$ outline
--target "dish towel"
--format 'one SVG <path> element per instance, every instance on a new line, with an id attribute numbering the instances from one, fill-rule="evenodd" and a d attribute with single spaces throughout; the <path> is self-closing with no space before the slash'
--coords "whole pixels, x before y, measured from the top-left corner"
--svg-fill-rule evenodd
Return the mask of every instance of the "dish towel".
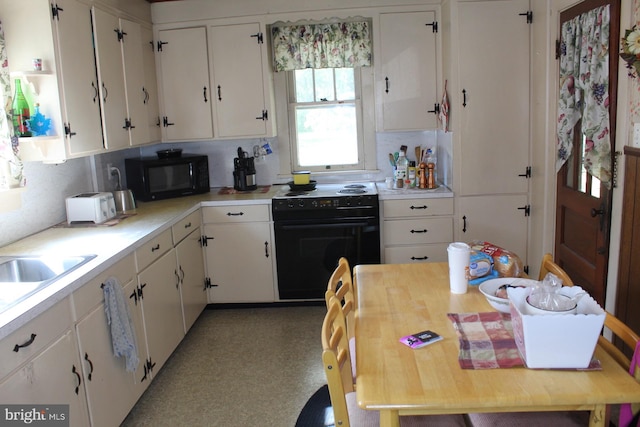
<path id="1" fill-rule="evenodd" d="M 127 301 L 118 280 L 114 277 L 109 277 L 103 284 L 103 288 L 105 303 L 105 310 L 108 324 L 110 328 L 113 350 L 116 357 L 125 357 L 127 371 L 134 372 L 138 366 L 139 360 L 135 334 Z"/>
<path id="2" fill-rule="evenodd" d="M 640 413 L 640 408 L 638 408 L 638 404 L 623 404 L 620 408 L 620 413 L 618 427 L 629 427 L 633 426 L 640 425 L 640 420 L 638 420 Z M 640 340 L 636 345 L 632 358 L 629 373 L 634 377 L 637 365 L 640 364 Z"/>

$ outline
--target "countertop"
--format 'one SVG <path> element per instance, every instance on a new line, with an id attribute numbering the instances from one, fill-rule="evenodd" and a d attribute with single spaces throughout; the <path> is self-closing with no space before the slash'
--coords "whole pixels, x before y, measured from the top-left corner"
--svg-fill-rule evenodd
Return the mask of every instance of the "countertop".
<path id="1" fill-rule="evenodd" d="M 271 200 L 282 185 L 273 185 L 266 189 L 260 188 L 252 192 L 227 192 L 228 188 L 212 188 L 210 192 L 204 194 L 149 202 L 137 202 L 136 213 L 111 226 L 101 225 L 79 226 L 67 227 L 64 223 L 52 227 L 0 248 L 0 256 L 11 255 L 45 255 L 49 253 L 62 253 L 68 255 L 83 255 L 96 254 L 95 258 L 15 305 L 0 314 L 0 339 L 4 338 L 29 321 L 70 295 L 77 289 L 183 218 L 201 207 L 246 204 L 271 204 Z M 391 190 L 386 188 L 384 183 L 376 183 L 380 200 L 391 199 L 453 197 L 452 191 L 443 186 L 433 190 L 407 189 Z"/>
<path id="2" fill-rule="evenodd" d="M 219 194 L 222 188 L 214 188 L 208 193 L 197 195 L 150 202 L 137 202 L 136 213 L 111 226 L 102 225 L 78 226 L 68 227 L 63 224 L 57 225 L 0 248 L 0 255 L 44 255 L 50 253 L 62 253 L 70 255 L 81 255 L 96 254 L 95 258 L 0 314 L 0 340 L 68 296 L 74 291 L 153 238 L 186 216 L 203 206 L 219 206 L 243 204 L 270 204 L 273 196 L 281 186 L 273 185 L 266 193 L 259 190 L 253 192 L 230 194 Z"/>

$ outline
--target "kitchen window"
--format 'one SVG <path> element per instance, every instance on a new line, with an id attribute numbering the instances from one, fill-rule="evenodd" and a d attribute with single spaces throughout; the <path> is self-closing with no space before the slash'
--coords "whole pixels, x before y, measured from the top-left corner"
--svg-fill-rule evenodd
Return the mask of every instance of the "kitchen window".
<path id="1" fill-rule="evenodd" d="M 289 71 L 289 118 L 291 143 L 291 154 L 294 170 L 333 171 L 363 169 L 362 154 L 364 150 L 361 123 L 362 111 L 360 97 L 360 84 L 359 73 L 353 68 L 329 68 L 309 69 Z"/>

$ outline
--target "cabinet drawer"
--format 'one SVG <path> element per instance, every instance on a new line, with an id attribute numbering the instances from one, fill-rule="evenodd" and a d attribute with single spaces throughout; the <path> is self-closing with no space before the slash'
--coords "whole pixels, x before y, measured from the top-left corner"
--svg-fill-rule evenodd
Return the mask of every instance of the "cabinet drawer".
<path id="1" fill-rule="evenodd" d="M 452 218 L 448 217 L 446 218 L 427 218 L 403 220 L 396 220 L 384 221 L 383 226 L 384 245 L 409 244 L 444 243 L 452 241 L 453 237 L 453 225 Z"/>
<path id="2" fill-rule="evenodd" d="M 383 214 L 385 219 L 396 217 L 418 217 L 436 215 L 453 215 L 453 198 L 424 198 L 422 199 L 390 200 L 383 201 Z"/>
<path id="3" fill-rule="evenodd" d="M 72 323 L 70 298 L 66 298 L 61 301 L 20 328 L 5 338 L 0 343 L 0 379 L 37 354 L 65 331 L 70 328 Z"/>
<path id="4" fill-rule="evenodd" d="M 159 235 L 135 251 L 137 266 L 137 271 L 140 272 L 161 256 L 168 250 L 173 247 L 171 229 L 167 229 Z"/>
<path id="5" fill-rule="evenodd" d="M 106 270 L 101 274 L 84 285 L 73 293 L 73 303 L 75 310 L 75 320 L 80 320 L 94 307 L 104 301 L 104 297 L 103 290 L 101 286 L 104 281 L 110 277 L 116 277 L 123 288 L 134 279 L 136 274 L 135 265 L 135 261 L 133 253 L 118 262 Z"/>
<path id="6" fill-rule="evenodd" d="M 172 226 L 173 242 L 175 246 L 181 241 L 188 235 L 193 231 L 199 228 L 201 224 L 201 213 L 199 209 L 181 220 Z"/>
<path id="7" fill-rule="evenodd" d="M 206 223 L 233 223 L 246 222 L 269 221 L 269 205 L 239 205 L 235 206 L 226 206 L 204 207 L 203 210 L 203 221 Z"/>
<path id="8" fill-rule="evenodd" d="M 388 247 L 384 249 L 384 262 L 387 264 L 425 262 L 448 262 L 447 251 L 448 243 L 442 243 L 440 244 L 402 246 Z"/>

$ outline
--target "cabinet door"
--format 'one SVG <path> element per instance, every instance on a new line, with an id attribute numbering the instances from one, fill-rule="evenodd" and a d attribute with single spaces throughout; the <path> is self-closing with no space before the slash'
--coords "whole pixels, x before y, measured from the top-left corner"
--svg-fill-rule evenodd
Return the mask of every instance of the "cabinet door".
<path id="1" fill-rule="evenodd" d="M 431 11 L 424 12 L 384 13 L 380 15 L 380 66 L 377 84 L 377 93 L 381 103 L 378 129 L 384 131 L 435 129 L 437 125 L 437 118 L 434 112 L 435 104 L 439 102 L 437 91 L 437 75 L 436 34 L 431 25 L 436 19 L 435 13 Z"/>
<path id="2" fill-rule="evenodd" d="M 213 138 L 211 101 L 212 97 L 210 88 L 207 46 L 206 29 L 202 27 L 180 29 L 162 30 L 158 32 L 159 36 L 157 43 L 159 51 L 157 58 L 159 62 L 162 93 L 163 127 L 163 141 L 203 139 Z"/>
<path id="3" fill-rule="evenodd" d="M 145 123 L 147 128 L 148 138 L 148 142 L 155 142 L 160 140 L 161 136 L 160 128 L 161 122 L 159 111 L 159 102 L 157 82 L 155 56 L 155 46 L 152 30 L 144 27 L 140 29 L 142 34 L 141 42 L 143 58 L 144 76 L 144 86 L 146 114 Z M 132 141 L 132 145 L 137 145 L 138 141 Z"/>
<path id="4" fill-rule="evenodd" d="M 143 48 L 141 26 L 137 23 L 121 18 L 119 23 L 122 31 L 124 33 L 122 45 L 123 60 L 125 77 L 127 108 L 127 116 L 130 123 L 129 133 L 130 137 L 130 145 L 136 145 L 145 144 L 151 141 L 149 133 L 147 110 L 146 104 L 148 95 L 145 83 L 145 72 Z M 150 50 L 150 46 L 147 42 L 146 51 Z"/>
<path id="5" fill-rule="evenodd" d="M 200 230 L 195 230 L 190 234 L 176 246 L 176 252 L 178 263 L 178 268 L 180 277 L 182 304 L 184 321 L 185 333 L 187 332 L 201 313 L 207 304 L 207 294 L 205 286 L 204 261 Z"/>
<path id="6" fill-rule="evenodd" d="M 274 302 L 273 274 L 270 232 L 269 223 L 217 224 L 205 224 L 205 234 L 209 238 L 205 252 L 207 269 L 212 286 L 209 290 L 209 299 L 212 303 L 233 302 Z"/>
<path id="7" fill-rule="evenodd" d="M 527 257 L 527 241 L 528 217 L 524 208 L 528 204 L 526 195 L 497 195 L 493 196 L 459 197 L 458 222 L 459 228 L 456 239 L 467 242 L 474 240 L 487 241 L 517 254 L 526 265 Z"/>
<path id="8" fill-rule="evenodd" d="M 103 126 L 106 148 L 111 150 L 129 147 L 129 132 L 125 122 L 127 118 L 123 63 L 121 41 L 119 21 L 117 17 L 94 7 L 93 10 L 96 59 L 100 84 L 100 98 L 103 121 Z"/>
<path id="9" fill-rule="evenodd" d="M 157 372 L 163 365 L 184 336 L 184 327 L 180 297 L 179 282 L 175 250 L 171 249 L 138 275 L 139 286 L 142 290 L 142 299 L 143 315 L 149 355 L 152 366 L 152 372 Z"/>
<path id="10" fill-rule="evenodd" d="M 479 1 L 459 3 L 459 21 L 458 25 L 460 89 L 466 96 L 456 110 L 460 117 L 460 148 L 459 152 L 460 195 L 475 195 L 493 193 L 522 193 L 528 190 L 528 181 L 524 175 L 529 164 L 529 136 L 530 98 L 529 94 L 530 68 L 530 25 L 521 14 L 529 9 L 529 0 L 509 1 Z"/>
<path id="11" fill-rule="evenodd" d="M 263 119 L 263 111 L 267 111 L 264 93 L 262 51 L 264 45 L 260 40 L 260 25 L 256 23 L 219 26 L 209 27 L 213 69 L 213 87 L 215 91 L 215 119 L 214 132 L 216 137 L 265 136 L 267 127 L 268 115 Z"/>
<path id="12" fill-rule="evenodd" d="M 103 151 L 104 147 L 100 114 L 99 95 L 92 34 L 92 21 L 90 7 L 74 0 L 55 0 L 58 7 L 57 16 L 54 20 L 57 34 L 57 45 L 59 56 L 59 71 L 62 84 L 62 90 L 64 101 L 64 119 L 67 129 L 68 151 L 70 155 L 75 156 L 87 155 Z"/>
<path id="13" fill-rule="evenodd" d="M 0 401 L 4 404 L 69 404 L 69 425 L 73 427 L 86 427 L 89 423 L 85 394 L 85 384 L 82 377 L 81 368 L 75 337 L 72 331 L 68 331 L 48 347 L 0 384 Z"/>

